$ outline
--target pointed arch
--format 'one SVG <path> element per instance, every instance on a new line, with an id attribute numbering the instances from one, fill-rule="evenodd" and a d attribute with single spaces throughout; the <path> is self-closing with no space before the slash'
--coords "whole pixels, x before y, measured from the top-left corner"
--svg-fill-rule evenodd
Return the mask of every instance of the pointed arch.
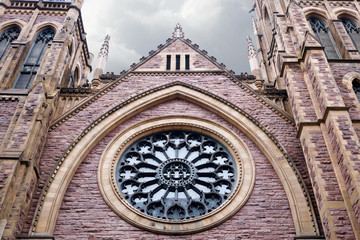
<path id="1" fill-rule="evenodd" d="M 349 17 L 353 20 L 359 19 L 360 17 L 357 11 L 354 10 L 349 8 L 341 7 L 336 9 L 335 8 L 334 13 L 338 19 L 339 19 L 343 17 Z"/>
<path id="2" fill-rule="evenodd" d="M 323 9 L 316 7 L 306 7 L 303 11 L 304 14 L 307 19 L 312 17 L 316 17 L 322 19 L 320 20 L 326 21 L 326 19 L 330 19 L 330 16 L 329 16 L 327 11 Z"/>
<path id="3" fill-rule="evenodd" d="M 51 21 L 49 22 L 42 22 L 38 23 L 32 27 L 32 28 L 28 36 L 27 36 L 29 41 L 33 41 L 36 37 L 38 33 L 47 28 L 52 28 L 55 32 L 55 34 L 59 32 L 62 26 L 59 22 Z"/>
<path id="4" fill-rule="evenodd" d="M 36 235 L 51 235 L 54 231 L 55 225 L 62 200 L 69 184 L 78 167 L 95 145 L 110 131 L 130 117 L 150 107 L 175 98 L 182 98 L 199 105 L 223 117 L 249 137 L 259 148 L 268 159 L 276 172 L 282 184 L 288 199 L 297 235 L 317 235 L 318 231 L 312 208 L 308 204 L 309 200 L 303 190 L 304 186 L 299 181 L 300 177 L 281 145 L 268 133 L 264 127 L 242 110 L 231 106 L 220 100 L 192 88 L 178 84 L 162 88 L 147 95 L 134 99 L 125 105 L 116 107 L 105 114 L 88 127 L 73 143 L 69 149 L 59 161 L 52 175 L 48 181 L 47 188 L 43 190 L 41 201 L 38 205 L 32 231 Z"/>
<path id="5" fill-rule="evenodd" d="M 24 21 L 19 19 L 10 19 L 12 20 L 8 20 L 1 23 L 1 31 L 2 31 L 7 28 L 13 26 L 17 26 L 21 29 L 23 29 L 25 25 L 26 27 L 27 22 Z"/>
<path id="6" fill-rule="evenodd" d="M 343 78 L 342 83 L 348 88 L 352 101 L 357 108 L 360 109 L 360 72 L 351 72 L 346 74 L 345 74 Z"/>

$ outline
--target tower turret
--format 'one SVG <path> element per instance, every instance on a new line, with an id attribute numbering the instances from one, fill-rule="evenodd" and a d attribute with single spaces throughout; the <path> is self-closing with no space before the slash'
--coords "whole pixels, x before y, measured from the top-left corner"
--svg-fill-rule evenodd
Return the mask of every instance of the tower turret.
<path id="1" fill-rule="evenodd" d="M 360 109 L 360 103 L 356 96 L 360 75 L 360 65 L 358 60 L 360 55 L 358 26 L 360 9 L 357 1 L 313 1 L 255 0 L 256 6 L 257 30 L 258 36 L 259 58 L 262 62 L 261 69 L 262 75 L 267 76 L 270 82 L 275 82 L 277 88 L 287 90 L 299 137 L 306 160 L 307 168 L 311 181 L 313 195 L 318 207 L 318 219 L 322 223 L 323 233 L 327 239 L 347 238 L 352 239 L 359 239 L 360 233 L 360 200 L 360 182 L 358 176 L 359 170 L 355 168 L 360 162 L 359 139 L 360 133 L 358 124 Z"/>
<path id="2" fill-rule="evenodd" d="M 25 216 L 31 208 L 31 200 L 35 193 L 35 187 L 39 181 L 39 169 L 41 153 L 47 138 L 49 125 L 54 119 L 54 113 L 58 107 L 60 92 L 59 88 L 77 87 L 86 79 L 91 67 L 91 55 L 88 51 L 86 37 L 80 12 L 83 0 L 65 1 L 18 1 L 0 0 L 0 37 L 0 99 L 8 99 L 0 102 L 0 169 L 7 169 L 6 174 L 0 173 L 0 180 L 3 184 L 0 193 L 0 239 L 13 239 L 24 231 L 30 223 L 26 221 Z"/>

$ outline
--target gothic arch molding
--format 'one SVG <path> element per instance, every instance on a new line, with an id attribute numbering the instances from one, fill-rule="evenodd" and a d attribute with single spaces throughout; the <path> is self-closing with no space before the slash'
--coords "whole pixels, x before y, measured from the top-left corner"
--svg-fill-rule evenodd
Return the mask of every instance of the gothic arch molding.
<path id="1" fill-rule="evenodd" d="M 334 12 L 338 20 L 339 19 L 343 17 L 349 18 L 354 21 L 358 23 L 359 21 L 359 17 L 357 12 L 351 9 L 345 8 L 338 8 L 340 9 L 336 9 Z"/>
<path id="2" fill-rule="evenodd" d="M 177 83 L 162 88 L 147 95 L 140 95 L 126 105 L 116 107 L 97 120 L 83 132 L 79 138 L 75 140 L 67 152 L 59 161 L 52 175 L 48 181 L 47 186 L 43 193 L 35 215 L 31 234 L 38 235 L 51 235 L 54 231 L 59 210 L 63 197 L 72 178 L 81 163 L 95 145 L 109 132 L 128 118 L 150 107 L 174 98 L 182 98 L 204 107 L 209 110 L 214 112 L 223 117 L 239 129 L 251 139 L 259 148 L 268 159 L 276 172 L 282 184 L 288 199 L 297 235 L 317 235 L 318 231 L 311 206 L 308 206 L 308 200 L 306 194 L 302 188 L 301 179 L 282 146 L 259 123 L 246 113 L 240 109 L 197 90 L 181 84 Z"/>
<path id="3" fill-rule="evenodd" d="M 16 26 L 20 28 L 20 29 L 24 29 L 22 28 L 27 24 L 23 21 L 18 19 L 14 19 L 6 21 L 1 24 L 1 28 L 0 32 L 1 32 L 8 28 L 9 27 Z"/>
<path id="4" fill-rule="evenodd" d="M 35 25 L 34 26 L 28 37 L 29 42 L 30 41 L 33 41 L 39 32 L 43 30 L 44 29 L 49 27 L 54 29 L 55 31 L 55 37 L 59 31 L 60 27 L 61 29 L 61 24 L 57 22 L 53 21 L 54 22 L 45 22 L 39 23 Z"/>
<path id="5" fill-rule="evenodd" d="M 324 10 L 318 8 L 312 7 L 308 7 L 304 9 L 303 12 L 306 18 L 307 19 L 311 17 L 315 17 L 320 19 L 326 23 L 328 25 L 329 25 L 327 20 L 330 19 L 327 12 Z"/>

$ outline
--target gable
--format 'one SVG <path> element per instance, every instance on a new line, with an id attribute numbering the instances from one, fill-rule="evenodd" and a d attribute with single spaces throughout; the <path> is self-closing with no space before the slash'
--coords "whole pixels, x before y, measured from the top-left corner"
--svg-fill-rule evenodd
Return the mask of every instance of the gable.
<path id="1" fill-rule="evenodd" d="M 176 40 L 146 61 L 136 69 L 133 71 L 137 72 L 141 72 L 146 71 L 148 72 L 163 71 L 221 71 L 221 69 L 217 66 L 210 60 L 206 58 L 203 54 L 193 48 L 178 38 Z M 180 56 L 180 69 L 176 70 L 176 61 L 177 55 Z M 189 58 L 189 70 L 185 70 L 185 61 L 187 55 Z M 170 55 L 170 70 L 167 70 L 167 59 Z"/>

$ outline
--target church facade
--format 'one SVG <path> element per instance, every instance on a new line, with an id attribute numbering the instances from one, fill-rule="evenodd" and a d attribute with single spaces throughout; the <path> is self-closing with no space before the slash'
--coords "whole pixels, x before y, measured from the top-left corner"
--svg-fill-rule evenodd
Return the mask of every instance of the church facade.
<path id="1" fill-rule="evenodd" d="M 360 3 L 355 0 L 296 0 L 254 0 L 254 43 L 248 37 L 248 45 L 251 74 L 237 75 L 186 37 L 178 24 L 167 40 L 120 74 L 104 73 L 109 50 L 110 35 L 106 37 L 97 59 L 93 79 L 88 79 L 94 57 L 88 50 L 81 14 L 82 0 L 64 1 L 34 1 L 0 0 L 0 235 L 2 239 L 261 239 L 360 239 Z"/>

